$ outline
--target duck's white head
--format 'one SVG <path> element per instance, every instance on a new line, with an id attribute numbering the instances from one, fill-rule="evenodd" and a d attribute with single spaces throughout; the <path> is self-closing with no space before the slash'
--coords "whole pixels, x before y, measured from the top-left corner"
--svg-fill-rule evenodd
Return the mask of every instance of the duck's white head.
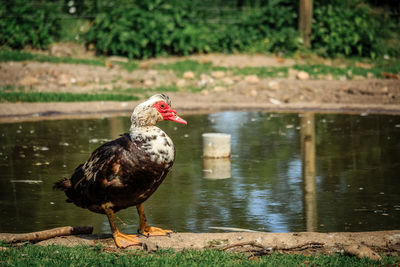
<path id="1" fill-rule="evenodd" d="M 134 110 L 131 117 L 132 126 L 137 127 L 154 126 L 158 122 L 163 120 L 167 120 L 174 121 L 180 123 L 187 124 L 187 122 L 175 114 L 178 112 L 171 108 L 171 102 L 167 95 L 163 94 L 156 94 L 151 97 L 137 106 Z"/>

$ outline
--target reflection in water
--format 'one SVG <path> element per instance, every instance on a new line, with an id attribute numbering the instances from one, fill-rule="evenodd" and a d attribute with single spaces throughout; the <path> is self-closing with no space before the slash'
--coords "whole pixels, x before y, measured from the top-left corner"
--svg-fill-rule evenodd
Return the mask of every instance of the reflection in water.
<path id="1" fill-rule="evenodd" d="M 297 114 L 285 114 L 250 112 L 224 112 L 209 115 L 185 116 L 189 126 L 177 125 L 164 122 L 160 125 L 171 137 L 176 145 L 177 153 L 175 164 L 167 178 L 156 192 L 145 204 L 148 219 L 152 225 L 183 232 L 188 231 L 200 232 L 217 231 L 208 227 L 229 227 L 272 232 L 305 231 L 358 231 L 396 229 L 400 220 L 400 201 L 398 172 L 400 174 L 400 116 L 370 116 L 323 114 L 307 115 L 300 118 Z M 130 119 L 126 117 L 89 120 L 69 120 L 0 124 L 0 232 L 14 232 L 35 231 L 67 225 L 94 225 L 96 233 L 109 233 L 109 226 L 105 216 L 87 211 L 65 202 L 65 195 L 52 189 L 52 184 L 64 176 L 69 176 L 77 166 L 88 158 L 93 150 L 106 141 L 116 138 L 129 129 Z M 201 136 L 205 132 L 222 132 L 232 135 L 232 153 L 229 179 L 203 179 L 205 165 L 202 157 Z M 121 230 L 128 233 L 135 233 L 138 221 L 135 207 L 116 213 L 123 222 Z M 315 131 L 307 132 L 308 128 L 297 127 L 302 124 L 311 125 L 311 117 L 315 123 Z M 41 181 L 37 183 L 29 183 L 22 180 Z"/>
<path id="2" fill-rule="evenodd" d="M 300 124 L 301 147 L 302 163 L 303 188 L 304 194 L 304 214 L 306 222 L 306 230 L 310 232 L 317 230 L 317 212 L 316 189 L 316 176 L 315 172 L 316 168 L 315 163 L 315 157 L 316 153 L 315 148 L 315 118 L 314 113 L 303 113 L 301 117 Z"/>
<path id="3" fill-rule="evenodd" d="M 230 178 L 231 176 L 231 161 L 229 157 L 227 158 L 203 158 L 203 178 L 210 179 L 223 179 Z"/>

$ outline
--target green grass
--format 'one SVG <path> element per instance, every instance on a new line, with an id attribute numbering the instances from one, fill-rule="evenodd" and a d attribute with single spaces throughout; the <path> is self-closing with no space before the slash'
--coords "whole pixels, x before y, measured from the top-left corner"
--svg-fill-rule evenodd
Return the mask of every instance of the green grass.
<path id="1" fill-rule="evenodd" d="M 132 101 L 140 99 L 135 95 L 114 94 L 86 94 L 64 93 L 26 92 L 8 92 L 0 91 L 0 102 L 72 102 L 95 101 Z"/>
<path id="2" fill-rule="evenodd" d="M 197 250 L 185 250 L 181 252 L 174 252 L 170 250 L 156 251 L 158 252 L 148 254 L 139 251 L 121 250 L 120 252 L 103 250 L 100 246 L 92 247 L 83 246 L 77 247 L 48 246 L 44 247 L 31 245 L 25 245 L 19 248 L 6 247 L 0 251 L 0 266 L 147 266 L 257 266 L 379 266 L 386 265 L 391 266 L 399 263 L 399 257 L 388 257 L 384 256 L 381 262 L 340 255 L 323 256 L 323 255 L 310 256 L 274 254 L 250 260 L 245 254 L 224 252 L 213 250 L 195 251 Z"/>
<path id="3" fill-rule="evenodd" d="M 102 67 L 106 66 L 106 58 L 84 59 L 64 57 L 59 57 L 32 53 L 21 51 L 4 49 L 0 49 L 0 62 L 15 61 L 28 61 L 45 62 L 56 63 L 79 64 L 83 64 L 97 66 L 102 66 Z M 112 63 L 118 65 L 124 69 L 131 71 L 137 69 L 137 65 L 134 61 L 130 61 L 126 63 L 122 62 L 118 62 Z"/>
<path id="4" fill-rule="evenodd" d="M 287 67 L 247 67 L 243 68 L 233 68 L 233 74 L 238 75 L 256 75 L 261 78 L 267 78 L 267 77 L 271 78 L 280 77 L 280 78 L 287 77 L 289 68 Z"/>
<path id="5" fill-rule="evenodd" d="M 169 85 L 171 86 L 163 86 L 152 88 L 125 88 L 127 89 L 119 88 L 114 88 L 113 91 L 115 92 L 127 94 L 126 93 L 142 94 L 145 93 L 151 93 L 170 92 L 177 92 L 179 91 L 177 86 L 173 85 Z"/>

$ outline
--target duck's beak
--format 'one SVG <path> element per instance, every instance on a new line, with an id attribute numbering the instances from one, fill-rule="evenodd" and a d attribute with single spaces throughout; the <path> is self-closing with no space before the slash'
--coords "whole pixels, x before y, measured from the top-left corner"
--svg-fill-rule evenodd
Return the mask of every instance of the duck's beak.
<path id="1" fill-rule="evenodd" d="M 175 110 L 170 107 L 162 113 L 163 118 L 164 120 L 168 120 L 173 121 L 179 123 L 186 124 L 188 123 L 177 115 L 175 114 L 177 113 L 176 110 Z"/>
<path id="2" fill-rule="evenodd" d="M 168 120 L 173 121 L 178 123 L 187 124 L 187 122 L 183 119 L 177 115 L 176 116 L 176 111 L 174 110 L 172 110 L 172 112 L 165 113 L 164 117 L 163 115 L 164 120 Z"/>

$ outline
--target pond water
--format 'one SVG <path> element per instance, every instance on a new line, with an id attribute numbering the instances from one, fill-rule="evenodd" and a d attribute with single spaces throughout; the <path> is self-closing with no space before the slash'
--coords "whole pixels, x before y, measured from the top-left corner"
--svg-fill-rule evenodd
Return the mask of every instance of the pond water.
<path id="1" fill-rule="evenodd" d="M 173 169 L 158 190 L 145 204 L 146 215 L 152 225 L 183 232 L 215 232 L 227 227 L 272 232 L 311 231 L 362 231 L 400 229 L 400 117 L 387 115 L 294 114 L 251 112 L 223 112 L 214 114 L 182 116 L 189 122 L 187 126 L 170 122 L 163 122 L 159 125 L 171 136 L 177 149 L 177 157 Z M 65 202 L 64 192 L 51 190 L 53 183 L 64 176 L 69 177 L 77 165 L 85 161 L 93 150 L 105 141 L 113 139 L 130 128 L 129 117 L 116 117 L 99 119 L 46 121 L 0 124 L 0 232 L 16 232 L 35 231 L 68 225 L 93 225 L 96 233 L 111 233 L 106 216 L 90 212 Z M 203 161 L 202 154 L 201 134 L 206 132 L 221 132 L 231 134 L 232 144 L 232 155 L 231 160 L 223 163 L 230 179 L 208 179 L 210 164 Z M 138 221 L 137 210 L 133 207 L 116 213 L 122 231 L 136 233 Z"/>

